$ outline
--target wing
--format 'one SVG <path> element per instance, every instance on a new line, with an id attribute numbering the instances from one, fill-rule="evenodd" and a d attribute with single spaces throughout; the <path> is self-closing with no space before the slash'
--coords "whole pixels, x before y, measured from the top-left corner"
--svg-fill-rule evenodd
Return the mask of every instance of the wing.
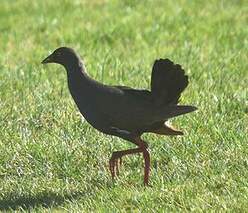
<path id="1" fill-rule="evenodd" d="M 152 102 L 152 99 L 151 92 L 147 90 L 143 90 L 135 89 L 125 86 L 113 86 L 116 88 L 120 90 L 125 94 L 123 95 L 126 95 L 130 97 L 132 97 L 138 100 L 150 102 Z"/>
<path id="2" fill-rule="evenodd" d="M 156 104 L 159 105 L 177 104 L 179 100 L 181 94 L 188 84 L 188 77 L 185 73 L 181 66 L 179 64 L 175 64 L 171 61 L 168 59 L 158 59 L 160 60 L 156 60 L 154 64 L 152 69 L 151 84 L 151 90 L 152 96 Z"/>
<path id="3" fill-rule="evenodd" d="M 189 106 L 171 106 L 161 107 L 155 106 L 152 100 L 151 92 L 144 90 L 137 90 L 126 87 L 119 86 L 115 87 L 111 87 L 111 90 L 108 89 L 105 94 L 101 96 L 102 98 L 102 102 L 105 102 L 105 108 L 100 109 L 101 113 L 105 117 L 101 119 L 108 121 L 108 126 L 117 128 L 121 130 L 125 130 L 132 131 L 143 129 L 151 125 L 152 123 L 165 120 L 169 118 L 190 112 L 196 109 Z M 100 101 L 98 106 L 101 106 Z"/>

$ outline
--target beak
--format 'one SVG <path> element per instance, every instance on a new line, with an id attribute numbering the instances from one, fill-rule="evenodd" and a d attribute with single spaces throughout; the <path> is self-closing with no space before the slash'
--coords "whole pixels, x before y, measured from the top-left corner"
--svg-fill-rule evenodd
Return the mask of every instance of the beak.
<path id="1" fill-rule="evenodd" d="M 50 55 L 44 59 L 41 63 L 44 64 L 51 63 L 55 62 L 53 60 L 53 55 L 52 54 Z"/>

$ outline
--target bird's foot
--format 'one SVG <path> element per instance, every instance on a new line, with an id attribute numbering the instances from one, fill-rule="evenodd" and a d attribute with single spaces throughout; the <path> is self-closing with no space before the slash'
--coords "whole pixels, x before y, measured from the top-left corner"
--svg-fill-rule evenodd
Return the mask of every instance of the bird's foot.
<path id="1" fill-rule="evenodd" d="M 119 173 L 119 168 L 122 164 L 122 160 L 121 156 L 118 155 L 118 152 L 113 152 L 112 156 L 109 162 L 109 167 L 111 174 L 112 178 L 114 179 L 117 174 L 118 177 Z"/>

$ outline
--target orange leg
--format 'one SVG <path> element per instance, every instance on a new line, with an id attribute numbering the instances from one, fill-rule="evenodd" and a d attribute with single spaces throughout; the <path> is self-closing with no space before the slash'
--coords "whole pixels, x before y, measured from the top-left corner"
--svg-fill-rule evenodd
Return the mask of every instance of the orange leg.
<path id="1" fill-rule="evenodd" d="M 150 166 L 150 155 L 148 151 L 146 150 L 148 149 L 144 149 L 143 151 L 143 155 L 145 163 L 144 170 L 144 185 L 148 185 L 149 180 Z"/>
<path id="2" fill-rule="evenodd" d="M 149 153 L 147 149 L 147 143 L 143 141 L 140 137 L 136 138 L 135 138 L 133 142 L 134 143 L 139 146 L 138 148 L 120 151 L 113 152 L 113 153 L 109 162 L 109 166 L 112 177 L 114 179 L 115 176 L 119 174 L 118 161 L 119 159 L 121 165 L 121 158 L 126 155 L 140 153 L 142 152 L 143 154 L 145 164 L 144 169 L 144 185 L 148 185 L 150 169 L 150 157 Z"/>

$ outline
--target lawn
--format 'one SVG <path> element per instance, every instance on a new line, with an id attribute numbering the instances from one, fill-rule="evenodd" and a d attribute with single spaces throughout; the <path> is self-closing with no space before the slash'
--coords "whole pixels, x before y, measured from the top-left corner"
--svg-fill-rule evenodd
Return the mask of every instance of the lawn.
<path id="1" fill-rule="evenodd" d="M 217 1 L 188 1 L 184 0 L 152 1 L 125 0 L 121 1 L 95 0 L 90 1 L 70 0 L 57 1 L 1 0 L 0 7 L 0 211 L 9 211 L 13 210 L 43 212 L 49 211 L 56 212 L 71 211 L 78 212 L 181 212 L 194 211 L 199 212 L 218 211 L 245 212 L 248 208 L 248 59 L 248 3 L 241 0 Z M 125 85 L 137 88 L 150 88 L 151 67 L 156 58 L 169 58 L 184 67 L 191 82 L 181 98 L 181 104 L 191 104 L 200 108 L 197 112 L 173 119 L 172 123 L 184 131 L 184 137 L 168 137 L 151 134 L 144 135 L 145 140 L 149 142 L 151 157 L 151 187 L 143 187 L 143 155 L 125 157 L 119 178 L 113 183 L 108 168 L 108 161 L 113 151 L 131 148 L 132 144 L 115 137 L 103 135 L 86 123 L 77 110 L 67 88 L 66 73 L 62 67 L 57 65 L 41 66 L 40 61 L 58 46 L 71 46 L 83 57 L 89 75 L 101 82 L 114 85 Z"/>

